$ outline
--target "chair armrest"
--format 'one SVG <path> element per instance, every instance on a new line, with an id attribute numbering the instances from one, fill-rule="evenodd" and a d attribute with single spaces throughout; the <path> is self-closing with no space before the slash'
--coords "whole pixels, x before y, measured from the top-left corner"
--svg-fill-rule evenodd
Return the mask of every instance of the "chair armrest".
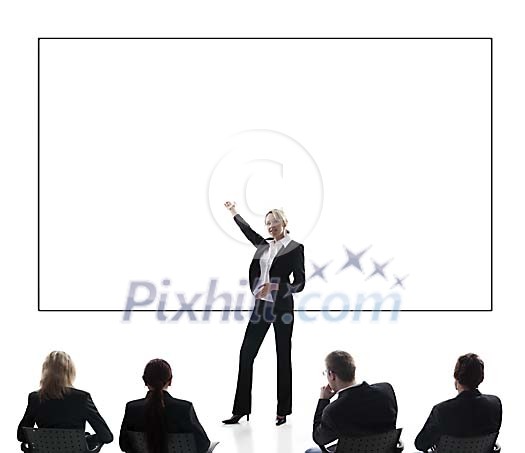
<path id="1" fill-rule="evenodd" d="M 28 443 L 21 443 L 20 447 L 22 451 L 26 453 L 30 453 L 31 451 L 30 447 Z"/>
<path id="2" fill-rule="evenodd" d="M 212 453 L 217 446 L 220 442 L 218 441 L 212 441 L 211 440 L 209 450 L 208 448 L 207 453 Z"/>
<path id="3" fill-rule="evenodd" d="M 499 453 L 501 452 L 501 448 L 499 444 L 496 443 L 494 446 L 494 453 Z"/>
<path id="4" fill-rule="evenodd" d="M 399 440 L 397 445 L 394 452 L 399 453 L 403 452 L 404 448 L 404 445 L 402 441 L 400 440 Z"/>
<path id="5" fill-rule="evenodd" d="M 86 449 L 86 453 L 98 453 L 101 449 L 103 447 L 104 443 L 98 442 L 97 441 L 96 435 L 85 432 L 85 438 L 87 446 Z"/>

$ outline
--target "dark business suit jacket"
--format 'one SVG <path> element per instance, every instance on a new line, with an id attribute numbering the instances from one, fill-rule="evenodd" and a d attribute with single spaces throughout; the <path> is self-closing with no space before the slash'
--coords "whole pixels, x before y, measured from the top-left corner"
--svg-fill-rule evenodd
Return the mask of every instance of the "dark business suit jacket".
<path id="1" fill-rule="evenodd" d="M 304 246 L 292 239 L 287 246 L 280 249 L 273 261 L 269 273 L 271 282 L 275 282 L 279 284 L 278 290 L 272 294 L 275 305 L 275 312 L 293 312 L 294 306 L 294 302 L 292 294 L 303 290 L 305 283 L 304 254 Z M 269 242 L 252 229 L 246 221 L 238 213 L 233 218 L 245 236 L 257 249 L 254 255 L 249 268 L 249 278 L 250 288 L 253 293 L 258 284 L 261 274 L 260 259 L 265 250 L 269 247 Z M 293 285 L 290 281 L 290 274 L 293 274 Z"/>
<path id="2" fill-rule="evenodd" d="M 434 406 L 423 428 L 416 438 L 415 443 L 416 448 L 421 451 L 426 451 L 437 443 L 441 435 L 445 434 L 457 437 L 467 437 L 483 435 L 499 431 L 502 418 L 502 407 L 500 399 L 496 396 L 481 394 L 478 389 L 460 392 L 455 398 L 440 403 Z"/>
<path id="3" fill-rule="evenodd" d="M 98 443 L 109 443 L 113 441 L 113 436 L 110 430 L 95 406 L 89 393 L 73 388 L 69 388 L 63 399 L 48 399 L 41 402 L 38 391 L 30 393 L 28 399 L 28 405 L 24 415 L 18 427 L 17 436 L 20 442 L 26 442 L 22 428 L 25 427 L 34 427 L 35 422 L 38 428 L 71 429 L 80 429 L 85 431 L 85 423 L 88 422 L 95 432 L 95 435 L 91 437 L 91 441 Z"/>
<path id="4" fill-rule="evenodd" d="M 194 433 L 198 453 L 203 453 L 207 451 L 210 445 L 210 441 L 206 434 L 197 417 L 193 406 L 191 402 L 179 399 L 173 398 L 168 392 L 164 391 L 165 417 L 165 425 L 167 433 Z M 146 398 L 133 401 L 127 403 L 119 437 L 119 443 L 121 450 L 126 452 L 130 451 L 131 446 L 127 435 L 127 431 L 131 431 L 144 432 L 146 428 L 146 419 L 145 414 Z"/>
<path id="5" fill-rule="evenodd" d="M 313 439 L 319 445 L 325 445 L 345 436 L 377 433 L 395 429 L 397 417 L 397 402 L 392 386 L 388 383 L 379 383 L 370 385 L 365 382 L 361 384 L 347 389 L 340 392 L 337 399 L 331 403 L 329 399 L 320 399 L 318 403 L 314 417 L 313 432 Z"/>

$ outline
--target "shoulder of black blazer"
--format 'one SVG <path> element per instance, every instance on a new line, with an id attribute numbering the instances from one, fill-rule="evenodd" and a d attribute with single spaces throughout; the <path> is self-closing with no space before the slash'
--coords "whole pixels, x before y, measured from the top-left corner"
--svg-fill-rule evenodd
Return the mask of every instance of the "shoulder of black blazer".
<path id="1" fill-rule="evenodd" d="M 395 400 L 396 400 L 396 396 L 393 387 L 390 383 L 386 382 L 382 382 L 380 383 L 373 384 L 370 386 L 376 389 L 377 389 L 390 396 Z"/>
<path id="2" fill-rule="evenodd" d="M 344 399 L 359 399 L 364 396 L 370 392 L 378 392 L 382 394 L 389 399 L 397 406 L 397 403 L 395 393 L 393 388 L 391 384 L 386 382 L 377 383 L 373 384 L 368 384 L 365 380 L 363 383 L 355 387 L 344 390 L 339 396 L 335 402 L 341 400 L 341 404 L 344 404 Z"/>
<path id="3" fill-rule="evenodd" d="M 165 407 L 169 407 L 177 410 L 186 411 L 193 405 L 190 401 L 175 398 L 166 392 L 164 394 L 164 401 Z M 132 400 L 126 404 L 127 409 L 130 410 L 143 409 L 146 403 L 146 398 L 140 398 L 142 399 Z"/>
<path id="4" fill-rule="evenodd" d="M 74 388 L 69 388 L 62 399 L 62 400 L 67 401 L 72 401 L 76 400 L 81 401 L 85 401 L 90 396 L 89 392 Z M 30 393 L 28 399 L 30 404 L 39 404 L 46 401 L 46 400 L 41 401 L 39 392 L 38 390 Z"/>
<path id="5" fill-rule="evenodd" d="M 502 406 L 500 398 L 494 395 L 484 394 L 477 392 L 473 393 L 469 392 L 461 392 L 453 398 L 441 402 L 435 405 L 434 409 L 438 411 L 457 410 L 457 408 L 465 406 L 470 405 L 471 401 L 475 399 L 484 401 L 493 408 L 494 411 L 502 411 Z"/>

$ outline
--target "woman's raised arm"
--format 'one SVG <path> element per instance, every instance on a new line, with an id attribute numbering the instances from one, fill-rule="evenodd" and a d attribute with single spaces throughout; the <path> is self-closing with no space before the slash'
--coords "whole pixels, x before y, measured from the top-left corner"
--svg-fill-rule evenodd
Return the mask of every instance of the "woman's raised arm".
<path id="1" fill-rule="evenodd" d="M 224 204 L 233 216 L 234 220 L 248 240 L 255 246 L 257 247 L 261 244 L 266 243 L 265 239 L 251 228 L 249 224 L 244 220 L 240 214 L 238 214 L 235 208 L 236 205 L 235 202 L 226 201 Z"/>

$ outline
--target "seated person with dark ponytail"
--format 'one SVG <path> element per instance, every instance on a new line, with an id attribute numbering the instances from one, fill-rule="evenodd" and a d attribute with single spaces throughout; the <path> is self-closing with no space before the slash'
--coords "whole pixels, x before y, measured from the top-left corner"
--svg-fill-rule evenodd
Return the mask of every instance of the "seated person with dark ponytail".
<path id="1" fill-rule="evenodd" d="M 147 364 L 144 371 L 143 380 L 149 390 L 145 398 L 133 401 L 127 403 L 120 433 L 119 442 L 121 450 L 125 452 L 131 452 L 132 448 L 127 431 L 145 432 L 149 453 L 167 453 L 167 445 L 168 433 L 190 433 L 194 434 L 198 453 L 206 453 L 210 447 L 210 441 L 197 418 L 195 411 L 191 402 L 174 398 L 165 390 L 171 385 L 172 373 L 170 365 L 162 359 L 154 359 Z"/>

